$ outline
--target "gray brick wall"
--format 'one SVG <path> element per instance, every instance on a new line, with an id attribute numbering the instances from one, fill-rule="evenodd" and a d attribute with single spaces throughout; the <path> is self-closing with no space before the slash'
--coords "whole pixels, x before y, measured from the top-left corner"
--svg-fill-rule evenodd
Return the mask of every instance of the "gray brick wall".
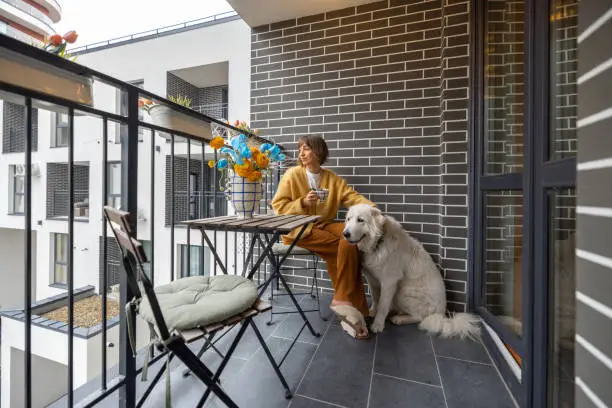
<path id="1" fill-rule="evenodd" d="M 199 107 L 199 112 L 213 117 L 227 119 L 228 114 L 227 112 L 228 94 L 227 96 L 228 89 L 227 85 L 223 85 L 217 86 L 203 88 L 199 88 L 197 101 L 194 102 L 194 106 Z"/>
<path id="2" fill-rule="evenodd" d="M 46 213 L 48 218 L 63 216 L 67 217 L 69 212 L 69 188 L 68 167 L 68 163 L 47 163 L 47 190 Z M 89 194 L 89 165 L 74 164 L 74 191 L 75 203 L 82 202 L 88 198 Z"/>
<path id="3" fill-rule="evenodd" d="M 330 168 L 347 179 L 349 183 L 402 223 L 406 229 L 422 242 L 443 271 L 447 287 L 449 309 L 464 310 L 466 300 L 467 258 L 467 127 L 469 43 L 469 1 L 410 1 L 387 0 L 272 24 L 252 29 L 251 126 L 260 129 L 263 135 L 285 145 L 294 154 L 297 139 L 301 134 L 315 133 L 324 135 L 331 150 Z M 289 278 L 297 284 L 309 284 L 311 280 L 301 275 Z M 330 288 L 330 281 L 324 281 L 323 286 Z"/>
<path id="4" fill-rule="evenodd" d="M 25 117 L 26 113 L 25 106 L 4 101 L 3 106 L 2 150 L 3 153 L 14 153 L 25 152 L 26 124 Z M 37 151 L 38 139 L 38 109 L 32 109 L 32 151 Z"/>
<path id="5" fill-rule="evenodd" d="M 167 96 L 170 97 L 186 96 L 192 100 L 192 105 L 196 101 L 198 97 L 199 89 L 193 85 L 187 82 L 173 74 L 168 72 L 167 75 Z"/>

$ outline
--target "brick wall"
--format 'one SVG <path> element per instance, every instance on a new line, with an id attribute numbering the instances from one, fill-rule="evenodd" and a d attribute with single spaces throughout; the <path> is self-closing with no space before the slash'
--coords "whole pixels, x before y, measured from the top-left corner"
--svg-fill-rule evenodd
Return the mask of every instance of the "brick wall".
<path id="1" fill-rule="evenodd" d="M 227 119 L 227 85 L 222 85 L 220 86 L 216 86 L 201 88 L 199 88 L 198 93 L 197 103 L 194 103 L 195 106 L 199 106 L 199 112 L 213 117 Z"/>
<path id="2" fill-rule="evenodd" d="M 168 72 L 167 75 L 167 90 L 166 92 L 168 97 L 172 96 L 178 98 L 179 96 L 184 97 L 186 96 L 192 100 L 192 104 L 196 104 L 195 103 L 198 97 L 199 89 L 193 85 L 187 82 L 173 74 Z"/>
<path id="3" fill-rule="evenodd" d="M 26 124 L 25 117 L 26 113 L 25 106 L 4 101 L 3 108 L 2 147 L 2 153 L 8 153 L 25 152 Z M 38 109 L 32 109 L 32 151 L 37 151 L 38 139 Z"/>
<path id="4" fill-rule="evenodd" d="M 330 168 L 347 179 L 349 183 L 402 223 L 406 229 L 422 242 L 444 271 L 450 310 L 464 310 L 467 274 L 467 137 L 469 13 L 467 1 L 408 1 L 386 0 L 254 28 L 252 35 L 251 126 L 261 129 L 262 135 L 285 145 L 294 154 L 297 139 L 301 134 L 316 133 L 324 136 L 331 150 Z M 301 284 L 309 282 L 308 278 L 295 276 L 289 279 Z"/>

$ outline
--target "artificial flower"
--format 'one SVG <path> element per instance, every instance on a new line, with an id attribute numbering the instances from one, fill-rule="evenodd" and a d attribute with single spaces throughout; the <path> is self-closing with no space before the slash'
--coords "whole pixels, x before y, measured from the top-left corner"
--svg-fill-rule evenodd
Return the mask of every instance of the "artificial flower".
<path id="1" fill-rule="evenodd" d="M 238 149 L 235 149 L 240 156 L 248 159 L 252 157 L 252 153 L 250 149 L 246 143 L 240 143 L 237 148 Z"/>
<path id="2" fill-rule="evenodd" d="M 213 168 L 215 165 L 215 161 L 213 160 L 209 160 L 208 163 L 209 168 Z"/>
<path id="3" fill-rule="evenodd" d="M 75 31 L 70 31 L 66 33 L 65 33 L 63 37 L 63 38 L 66 42 L 71 44 L 77 41 L 78 35 Z"/>
<path id="4" fill-rule="evenodd" d="M 267 152 L 272 146 L 268 143 L 265 143 L 261 146 L 260 151 L 263 153 Z"/>
<path id="5" fill-rule="evenodd" d="M 57 34 L 52 34 L 48 39 L 48 43 L 55 46 L 59 46 L 62 44 L 63 40 L 61 35 Z"/>
<path id="6" fill-rule="evenodd" d="M 216 150 L 222 148 L 225 144 L 225 142 L 223 138 L 219 136 L 217 136 L 211 140 L 210 145 L 212 148 Z"/>
<path id="7" fill-rule="evenodd" d="M 254 181 L 253 182 L 257 181 L 262 177 L 262 173 L 259 171 L 254 171 L 246 178 L 250 181 Z"/>
<path id="8" fill-rule="evenodd" d="M 258 129 L 253 129 L 253 132 L 256 136 L 258 133 Z"/>
<path id="9" fill-rule="evenodd" d="M 264 154 L 260 154 L 255 158 L 257 165 L 260 169 L 267 168 L 269 164 L 269 157 Z"/>
<path id="10" fill-rule="evenodd" d="M 220 169 L 226 168 L 228 166 L 228 162 L 227 159 L 223 158 L 219 160 L 217 164 L 217 168 Z"/>
<path id="11" fill-rule="evenodd" d="M 226 147 L 222 147 L 220 150 L 221 153 L 225 153 L 229 154 L 234 161 L 236 163 L 242 165 L 243 163 L 243 159 L 238 155 L 237 155 L 235 151 L 230 148 Z"/>

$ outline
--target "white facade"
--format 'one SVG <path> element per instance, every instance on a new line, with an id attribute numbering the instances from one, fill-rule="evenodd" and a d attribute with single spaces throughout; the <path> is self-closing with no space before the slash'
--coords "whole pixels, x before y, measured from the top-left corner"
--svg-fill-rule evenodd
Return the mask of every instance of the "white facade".
<path id="1" fill-rule="evenodd" d="M 188 72 L 192 78 L 202 71 L 201 84 L 228 85 L 228 120 L 248 120 L 250 107 L 250 29 L 240 18 L 227 21 L 156 38 L 119 45 L 80 55 L 77 62 L 125 81 L 143 81 L 146 90 L 165 97 L 168 72 Z M 75 141 L 74 162 L 89 165 L 89 217 L 74 222 L 74 287 L 93 286 L 99 289 L 100 238 L 103 234 L 102 205 L 103 200 L 102 119 L 75 115 Z M 52 147 L 54 112 L 38 109 L 38 150 L 32 154 L 32 162 L 38 165 L 41 174 L 33 178 L 32 188 L 33 270 L 33 299 L 39 300 L 65 292 L 65 288 L 53 284 L 53 233 L 68 233 L 68 222 L 63 219 L 47 219 L 47 163 L 67 163 L 68 152 L 66 147 Z M 0 265 L 0 309 L 24 308 L 24 216 L 10 214 L 13 198 L 10 166 L 24 163 L 24 153 L 0 154 L 0 189 L 8 194 L 0 194 L 0 216 L 0 253 L 3 261 Z M 165 160 L 170 153 L 170 143 L 158 135 L 154 144 L 160 148 L 155 153 L 155 285 L 166 283 L 170 280 L 171 229 L 165 226 L 166 196 Z M 11 392 L 22 385 L 12 381 L 17 377 L 10 359 L 19 354 L 14 350 L 23 350 L 23 323 L 2 317 L 2 408 L 11 407 Z M 139 210 L 138 235 L 141 240 L 150 240 L 150 184 L 151 136 L 146 132 L 139 146 L 138 203 Z M 100 374 L 100 335 L 86 340 L 75 338 L 75 363 L 75 386 L 80 386 Z M 66 335 L 33 325 L 33 360 L 37 356 L 62 365 L 66 364 Z M 116 112 L 119 101 L 117 91 L 106 86 L 94 85 L 94 106 Z M 109 126 L 108 161 L 121 161 L 121 144 L 114 144 L 116 126 Z M 213 65 L 218 69 L 220 62 L 228 65 L 225 83 L 209 83 L 218 79 L 206 77 L 207 67 Z M 175 228 L 175 267 L 180 264 L 179 244 L 186 244 L 186 231 L 182 228 Z M 186 143 L 176 143 L 175 155 L 186 155 Z M 201 148 L 193 144 L 191 150 L 192 158 L 201 157 Z M 192 231 L 191 244 L 200 245 L 201 235 Z M 108 368 L 118 362 L 116 353 L 109 353 Z M 234 252 L 231 237 L 228 257 L 233 260 Z M 224 243 L 224 236 L 219 232 L 216 239 Z M 56 342 L 58 347 L 48 347 L 49 342 Z M 0 113 L 0 134 L 2 130 L 2 117 Z"/>

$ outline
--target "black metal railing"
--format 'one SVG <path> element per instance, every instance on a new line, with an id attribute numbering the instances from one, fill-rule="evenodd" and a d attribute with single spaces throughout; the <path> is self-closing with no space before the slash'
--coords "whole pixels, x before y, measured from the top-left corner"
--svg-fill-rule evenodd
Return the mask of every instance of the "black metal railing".
<path id="1" fill-rule="evenodd" d="M 99 170 L 103 176 L 101 182 L 90 183 L 91 187 L 102 189 L 98 202 L 87 201 L 87 211 L 92 220 L 102 219 L 102 207 L 107 204 L 109 185 L 107 168 L 110 154 L 108 144 L 109 128 L 117 125 L 126 127 L 127 131 L 121 133 L 120 153 L 121 171 L 121 209 L 130 213 L 130 222 L 134 237 L 144 236 L 150 243 L 148 257 L 151 261 L 148 267 L 154 285 L 156 278 L 166 282 L 180 275 L 174 259 L 177 241 L 174 230 L 185 231 L 187 245 L 194 245 L 188 229 L 180 228 L 175 221 L 176 194 L 179 184 L 188 185 L 187 191 L 192 191 L 188 172 L 178 175 L 173 171 L 165 177 L 159 175 L 165 161 L 159 158 L 159 154 L 169 154 L 171 170 L 178 155 L 187 158 L 187 170 L 191 165 L 192 157 L 197 156 L 202 175 L 208 171 L 205 154 L 213 155 L 208 146 L 207 137 L 141 120 L 139 116 L 139 97 L 145 97 L 170 108 L 174 114 L 198 124 L 198 129 L 214 126 L 224 132 L 244 133 L 219 120 L 175 104 L 164 98 L 107 75 L 56 56 L 8 37 L 0 36 L 0 63 L 7 62 L 28 66 L 47 78 L 43 87 L 34 74 L 26 76 L 0 76 L 0 99 L 22 102 L 26 113 L 24 160 L 26 170 L 24 196 L 25 200 L 24 223 L 24 332 L 24 407 L 32 407 L 32 392 L 42 392 L 32 388 L 32 314 L 33 258 L 33 206 L 43 201 L 32 189 L 32 153 L 33 109 L 61 110 L 68 112 L 67 180 L 63 180 L 67 188 L 55 192 L 54 198 L 67 194 L 68 255 L 67 276 L 67 391 L 63 400 L 66 406 L 92 407 L 117 391 L 121 408 L 137 406 L 136 389 L 136 378 L 143 368 L 137 366 L 129 344 L 127 333 L 126 305 L 133 297 L 123 272 L 120 279 L 120 321 L 118 375 L 109 379 L 107 363 L 107 319 L 101 318 L 100 380 L 96 391 L 75 401 L 74 356 L 74 332 L 75 274 L 82 272 L 75 270 L 75 241 L 74 226 L 82 208 L 78 203 L 84 204 L 83 192 L 76 189 L 75 164 L 81 157 L 75 157 L 75 145 L 82 142 L 88 135 L 75 135 L 75 121 L 84 116 L 96 118 L 101 126 L 100 141 L 86 145 L 87 154 L 91 157 L 92 149 L 98 148 L 102 157 Z M 196 193 L 187 194 L 189 202 L 194 201 L 194 216 L 216 216 L 222 205 L 216 175 L 199 183 Z M 91 81 L 127 93 L 127 103 L 117 109 L 99 108 L 89 102 L 86 87 Z M 167 228 L 156 229 L 156 195 L 167 190 L 159 185 L 169 187 L 171 222 L 169 228 L 170 248 L 156 248 L 156 236 L 167 233 Z M 223 235 L 224 245 L 217 245 L 217 233 L 213 238 L 216 246 L 225 248 L 225 262 L 232 255 L 234 268 L 240 268 L 246 249 L 246 237 L 237 233 Z M 108 306 L 107 298 L 109 249 L 106 239 L 102 239 L 102 255 L 100 259 L 103 269 L 100 282 L 90 282 L 100 286 L 102 316 L 107 316 Z M 66 94 L 66 78 L 73 78 L 80 87 L 75 99 Z M 266 177 L 264 203 L 270 199 L 278 177 Z M 143 171 L 150 174 L 148 186 L 139 185 L 139 178 Z M 100 230 L 94 233 L 105 238 L 109 236 L 106 223 L 102 221 Z M 143 209 L 149 213 L 144 227 L 137 216 Z M 62 87 L 54 87 L 53 78 L 54 73 L 63 79 Z M 170 253 L 170 262 L 157 269 L 157 263 Z M 270 142 L 254 135 L 248 135 L 260 143 Z M 145 129 L 142 137 L 139 143 L 139 128 Z M 216 262 L 209 274 L 217 274 Z M 148 188 L 148 196 L 138 198 Z M 186 251 L 188 265 L 191 251 Z M 134 323 L 131 328 L 136 334 L 136 327 Z M 160 249 L 160 256 L 156 256 L 156 249 Z M 171 140 L 168 147 L 164 139 Z M 142 149 L 143 143 L 148 149 Z"/>

